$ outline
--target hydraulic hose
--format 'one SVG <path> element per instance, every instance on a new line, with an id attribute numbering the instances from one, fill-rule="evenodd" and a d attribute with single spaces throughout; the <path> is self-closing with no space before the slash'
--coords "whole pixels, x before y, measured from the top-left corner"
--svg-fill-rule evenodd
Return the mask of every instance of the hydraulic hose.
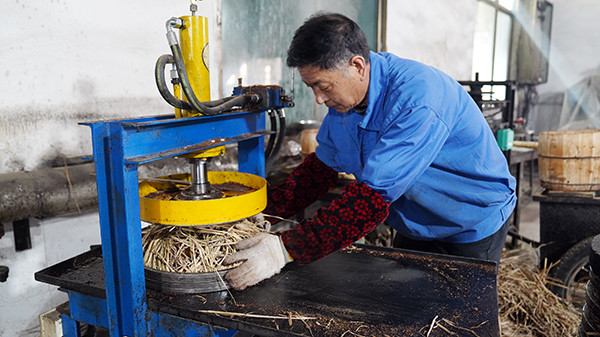
<path id="1" fill-rule="evenodd" d="M 274 147 L 271 155 L 266 163 L 266 170 L 268 174 L 274 162 L 274 160 L 282 145 L 285 135 L 286 125 L 285 118 L 285 114 L 284 109 L 280 108 L 276 110 L 277 114 L 279 118 L 279 130 L 277 140 Z"/>
<path id="2" fill-rule="evenodd" d="M 269 136 L 269 140 L 267 146 L 265 150 L 265 156 L 266 160 L 268 160 L 272 154 L 273 146 L 277 137 L 277 121 L 275 113 L 271 110 L 269 110 L 269 114 L 272 134 Z"/>
<path id="3" fill-rule="evenodd" d="M 216 101 L 212 103 L 203 103 L 198 100 L 194 93 L 189 80 L 179 44 L 175 32 L 171 29 L 174 27 L 182 27 L 184 23 L 180 18 L 171 18 L 166 22 L 167 34 L 167 38 L 172 54 L 172 59 L 175 63 L 181 86 L 185 95 L 188 100 L 188 104 L 192 110 L 198 111 L 204 115 L 217 115 L 229 110 L 236 106 L 240 106 L 247 103 L 258 103 L 261 99 L 260 95 L 254 94 L 235 96 Z M 170 103 L 182 104 L 172 100 L 170 92 L 165 99 Z M 160 61 L 163 63 L 162 70 L 166 66 L 166 62 L 171 60 L 166 58 Z M 159 77 L 157 72 L 157 82 L 161 76 L 164 80 L 164 69 Z M 161 90 L 161 95 L 165 94 Z M 167 87 L 165 82 L 164 88 Z"/>
<path id="4" fill-rule="evenodd" d="M 172 95 L 168 88 L 164 74 L 165 68 L 167 64 L 173 64 L 174 62 L 173 56 L 168 54 L 160 56 L 157 61 L 155 67 L 155 76 L 156 82 L 159 92 L 164 99 L 171 105 L 176 108 L 187 110 L 193 110 L 192 106 L 187 102 L 183 101 Z"/>
<path id="5" fill-rule="evenodd" d="M 223 104 L 228 102 L 236 97 L 237 96 L 230 96 L 228 97 L 227 97 L 212 101 L 203 102 L 203 104 L 209 107 L 219 106 Z"/>
<path id="6" fill-rule="evenodd" d="M 235 106 L 247 103 L 255 103 L 260 101 L 260 96 L 253 94 L 236 96 L 219 105 L 211 106 L 203 103 L 199 101 L 192 90 L 181 54 L 180 48 L 178 44 L 173 44 L 171 48 L 183 91 L 193 109 L 205 115 L 216 115 L 232 109 Z"/>
<path id="7" fill-rule="evenodd" d="M 172 64 L 175 62 L 173 56 L 168 54 L 166 54 L 159 57 L 155 67 L 155 76 L 158 89 L 162 97 L 173 107 L 185 110 L 196 110 L 187 102 L 179 99 L 170 92 L 164 74 L 165 68 L 167 64 Z M 215 101 L 203 102 L 202 104 L 208 107 L 220 107 L 225 111 L 236 105 L 240 105 L 244 103 L 245 99 L 239 99 L 234 102 L 230 102 L 237 97 L 235 96 L 230 96 Z M 229 102 L 228 105 L 224 104 Z"/>
<path id="8" fill-rule="evenodd" d="M 185 110 L 196 110 L 187 102 L 179 99 L 170 92 L 164 74 L 166 65 L 175 63 L 173 56 L 168 54 L 166 54 L 159 57 L 155 67 L 155 78 L 158 89 L 162 97 L 173 107 Z M 241 105 L 248 101 L 252 100 L 252 98 L 238 98 L 235 102 L 230 102 L 240 96 L 230 96 L 220 99 L 201 103 L 208 108 L 217 107 L 223 111 L 226 111 L 237 105 Z"/>

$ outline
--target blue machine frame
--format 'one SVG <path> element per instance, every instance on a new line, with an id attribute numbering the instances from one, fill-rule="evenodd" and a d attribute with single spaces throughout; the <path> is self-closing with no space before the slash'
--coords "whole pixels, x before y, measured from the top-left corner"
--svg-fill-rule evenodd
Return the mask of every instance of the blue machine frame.
<path id="1" fill-rule="evenodd" d="M 165 326 L 178 326 L 178 336 L 232 336 L 238 331 L 217 329 L 210 326 L 164 314 L 153 313 L 147 310 L 141 229 L 138 177 L 138 165 L 229 143 L 238 143 L 238 159 L 239 171 L 265 177 L 264 136 L 271 131 L 266 131 L 265 111 L 247 111 L 210 116 L 176 119 L 173 115 L 124 120 L 83 123 L 91 127 L 93 143 L 93 153 L 96 169 L 102 246 L 106 291 L 106 300 L 67 290 L 70 302 L 70 316 L 63 316 L 63 332 L 65 337 L 80 336 L 78 322 L 108 328 L 111 336 L 143 337 L 151 334 L 156 336 L 169 335 L 173 330 L 166 331 Z"/>

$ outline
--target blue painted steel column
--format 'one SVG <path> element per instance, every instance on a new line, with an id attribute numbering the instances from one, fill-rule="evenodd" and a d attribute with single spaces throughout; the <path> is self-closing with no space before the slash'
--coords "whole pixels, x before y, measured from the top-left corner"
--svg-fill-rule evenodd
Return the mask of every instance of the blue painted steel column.
<path id="1" fill-rule="evenodd" d="M 107 303 L 106 299 L 96 297 L 79 293 L 74 291 L 68 291 L 70 307 L 70 318 L 76 321 L 86 323 L 98 327 L 108 328 L 107 307 Z"/>
<path id="2" fill-rule="evenodd" d="M 146 336 L 146 295 L 141 237 L 141 229 L 137 165 L 125 163 L 122 143 L 123 131 L 119 122 L 96 123 L 91 126 L 94 140 L 94 158 L 96 165 L 100 220 L 108 315 L 109 330 L 112 336 L 126 336 L 139 337 Z"/>
<path id="3" fill-rule="evenodd" d="M 74 320 L 70 317 L 66 315 L 61 315 L 61 321 L 62 325 L 63 337 L 81 337 L 81 335 L 78 322 Z"/>
<path id="4" fill-rule="evenodd" d="M 238 170 L 241 172 L 253 174 L 265 177 L 265 165 L 264 142 L 264 137 L 258 137 L 239 142 L 238 145 Z"/>

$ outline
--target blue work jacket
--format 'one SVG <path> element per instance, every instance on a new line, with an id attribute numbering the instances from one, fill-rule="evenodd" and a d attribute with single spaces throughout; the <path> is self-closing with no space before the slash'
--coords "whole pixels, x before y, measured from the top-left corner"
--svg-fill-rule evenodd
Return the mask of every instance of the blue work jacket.
<path id="1" fill-rule="evenodd" d="M 436 240 L 455 243 L 474 242 L 494 234 L 510 216 L 516 204 L 515 179 L 511 175 L 505 158 L 479 108 L 461 85 L 443 72 L 415 61 L 403 59 L 391 54 L 370 52 L 370 78 L 367 110 L 362 113 L 351 110 L 342 114 L 330 108 L 318 133 L 316 153 L 319 159 L 336 171 L 349 173 L 382 195 L 390 204 L 390 213 L 386 221 L 403 235 L 418 240 Z"/>

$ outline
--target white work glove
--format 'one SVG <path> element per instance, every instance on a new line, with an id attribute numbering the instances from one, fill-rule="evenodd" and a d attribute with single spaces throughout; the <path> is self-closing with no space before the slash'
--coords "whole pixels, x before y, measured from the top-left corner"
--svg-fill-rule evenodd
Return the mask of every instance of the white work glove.
<path id="1" fill-rule="evenodd" d="M 249 218 L 250 222 L 262 225 L 262 226 L 267 232 L 270 231 L 271 225 L 271 224 L 269 221 L 265 220 L 264 215 L 261 213 L 259 213 Z"/>
<path id="2" fill-rule="evenodd" d="M 239 242 L 234 246 L 238 251 L 225 259 L 223 264 L 228 265 L 238 262 L 245 261 L 241 264 L 227 273 L 225 277 L 231 286 L 238 290 L 242 290 L 249 286 L 254 285 L 265 279 L 269 278 L 278 273 L 291 259 L 279 235 L 270 234 L 265 232 L 261 232 L 252 237 Z"/>

